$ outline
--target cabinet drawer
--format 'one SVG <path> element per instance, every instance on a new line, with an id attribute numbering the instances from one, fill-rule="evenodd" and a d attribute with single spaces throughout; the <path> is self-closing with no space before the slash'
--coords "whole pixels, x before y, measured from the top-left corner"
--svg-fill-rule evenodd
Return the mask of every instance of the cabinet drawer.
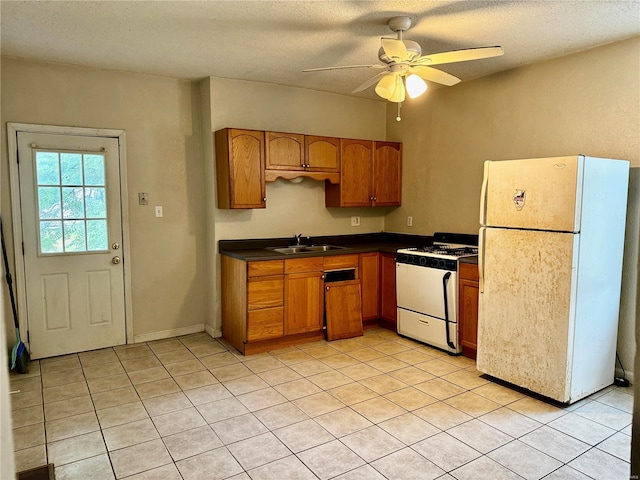
<path id="1" fill-rule="evenodd" d="M 459 268 L 459 274 L 461 279 L 465 279 L 475 281 L 479 281 L 478 266 L 474 264 L 464 263 L 460 263 Z"/>
<path id="2" fill-rule="evenodd" d="M 247 273 L 248 277 L 253 277 L 275 275 L 282 275 L 284 267 L 284 260 L 272 260 L 270 261 L 260 261 L 248 262 Z"/>
<path id="3" fill-rule="evenodd" d="M 311 258 L 306 258 L 288 259 L 284 261 L 284 271 L 286 274 L 303 272 L 322 271 L 323 269 L 323 257 L 309 257 Z"/>
<path id="4" fill-rule="evenodd" d="M 323 266 L 325 271 L 330 270 L 354 267 L 358 267 L 359 259 L 358 254 L 349 255 L 329 256 L 324 257 Z"/>
<path id="5" fill-rule="evenodd" d="M 284 307 L 275 307 L 252 311 L 248 313 L 247 338 L 248 341 L 254 341 L 282 337 L 283 331 Z"/>
<path id="6" fill-rule="evenodd" d="M 283 305 L 284 282 L 282 276 L 273 276 L 271 277 L 261 277 L 248 280 L 248 289 L 247 306 L 249 310 L 259 309 L 279 306 Z"/>

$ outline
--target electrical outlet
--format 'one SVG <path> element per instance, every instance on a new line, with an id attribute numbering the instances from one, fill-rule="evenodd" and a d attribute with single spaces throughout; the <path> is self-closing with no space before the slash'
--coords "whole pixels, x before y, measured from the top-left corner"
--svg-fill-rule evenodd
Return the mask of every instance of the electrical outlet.
<path id="1" fill-rule="evenodd" d="M 148 193 L 139 193 L 139 205 L 148 205 Z"/>
<path id="2" fill-rule="evenodd" d="M 407 216 L 407 226 L 412 227 L 413 221 L 413 220 L 412 216 Z"/>
<path id="3" fill-rule="evenodd" d="M 360 216 L 352 216 L 351 219 L 351 226 L 360 226 Z"/>
<path id="4" fill-rule="evenodd" d="M 161 206 L 155 206 L 155 215 L 158 219 L 159 218 L 163 217 L 163 207 Z"/>

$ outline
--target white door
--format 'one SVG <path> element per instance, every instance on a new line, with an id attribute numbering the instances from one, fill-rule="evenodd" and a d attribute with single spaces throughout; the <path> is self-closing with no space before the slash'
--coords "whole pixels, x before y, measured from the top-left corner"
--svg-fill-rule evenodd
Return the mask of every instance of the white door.
<path id="1" fill-rule="evenodd" d="M 480 232 L 481 244 L 479 263 L 481 282 L 479 303 L 477 367 L 480 371 L 562 402 L 569 401 L 570 370 L 573 346 L 577 271 L 576 261 L 580 234 L 492 228 L 482 228 Z"/>
<path id="2" fill-rule="evenodd" d="M 126 341 L 121 209 L 119 147 L 117 138 L 45 134 L 19 132 L 17 136 L 27 315 L 31 358 L 42 358 L 122 344 Z"/>
<path id="3" fill-rule="evenodd" d="M 489 226 L 571 232 L 580 232 L 580 210 L 582 187 L 582 175 L 584 160 L 582 156 L 496 161 L 485 161 L 485 167 L 481 201 L 480 224 Z"/>

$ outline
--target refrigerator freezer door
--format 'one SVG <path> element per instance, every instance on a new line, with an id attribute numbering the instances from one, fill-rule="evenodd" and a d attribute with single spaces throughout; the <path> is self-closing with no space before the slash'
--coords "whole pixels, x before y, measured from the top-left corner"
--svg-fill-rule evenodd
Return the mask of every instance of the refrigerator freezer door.
<path id="1" fill-rule="evenodd" d="M 485 174 L 482 191 L 480 223 L 486 226 L 571 232 L 578 232 L 580 228 L 580 210 L 582 187 L 582 171 L 585 157 L 579 156 L 546 158 L 524 160 L 490 161 L 485 162 Z"/>
<path id="2" fill-rule="evenodd" d="M 480 231 L 484 238 L 484 267 L 483 271 L 484 291 L 480 294 L 479 305 L 477 367 L 482 372 L 561 402 L 569 402 L 569 394 L 575 308 L 575 257 L 578 251 L 579 234 L 491 228 Z"/>

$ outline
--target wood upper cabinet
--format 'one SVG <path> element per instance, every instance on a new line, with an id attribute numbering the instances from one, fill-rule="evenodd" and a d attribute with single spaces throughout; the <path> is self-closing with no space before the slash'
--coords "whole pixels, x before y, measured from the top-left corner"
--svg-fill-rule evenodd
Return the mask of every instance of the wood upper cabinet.
<path id="1" fill-rule="evenodd" d="M 265 147 L 264 132 L 260 131 L 233 129 L 223 129 L 215 132 L 215 141 L 218 208 L 225 209 L 241 209 L 266 208 L 265 185 Z"/>
<path id="2" fill-rule="evenodd" d="M 479 278 L 477 265 L 464 263 L 460 263 L 459 276 L 459 340 L 463 350 L 463 355 L 472 358 L 476 359 L 477 343 L 478 304 L 479 294 Z"/>
<path id="3" fill-rule="evenodd" d="M 305 149 L 305 169 L 311 171 L 336 172 L 340 172 L 340 138 L 304 135 Z"/>
<path id="4" fill-rule="evenodd" d="M 266 152 L 266 168 L 270 170 L 304 170 L 305 160 L 305 136 L 301 134 L 282 133 L 274 132 L 265 132 Z"/>
<path id="5" fill-rule="evenodd" d="M 373 159 L 373 177 L 372 182 L 373 206 L 397 206 L 401 205 L 401 182 L 402 144 L 395 142 L 375 142 L 375 149 Z"/>
<path id="6" fill-rule="evenodd" d="M 341 175 L 340 184 L 334 185 L 326 182 L 325 189 L 325 206 L 330 207 L 389 206 L 397 206 L 401 204 L 401 143 L 391 142 L 379 142 L 366 140 L 341 139 Z"/>
<path id="7" fill-rule="evenodd" d="M 380 286 L 379 263 L 379 255 L 376 251 L 371 253 L 363 253 L 359 255 L 359 265 L 361 285 L 361 294 L 362 316 L 362 321 L 379 319 L 379 296 Z"/>
<path id="8" fill-rule="evenodd" d="M 313 257 L 285 260 L 284 300 L 285 310 L 284 335 L 291 335 L 321 330 L 323 326 L 324 302 L 324 284 L 323 261 L 322 257 Z"/>
<path id="9" fill-rule="evenodd" d="M 381 289 L 380 300 L 380 317 L 386 327 L 395 330 L 397 323 L 396 279 L 396 254 L 380 253 L 380 260 Z"/>

